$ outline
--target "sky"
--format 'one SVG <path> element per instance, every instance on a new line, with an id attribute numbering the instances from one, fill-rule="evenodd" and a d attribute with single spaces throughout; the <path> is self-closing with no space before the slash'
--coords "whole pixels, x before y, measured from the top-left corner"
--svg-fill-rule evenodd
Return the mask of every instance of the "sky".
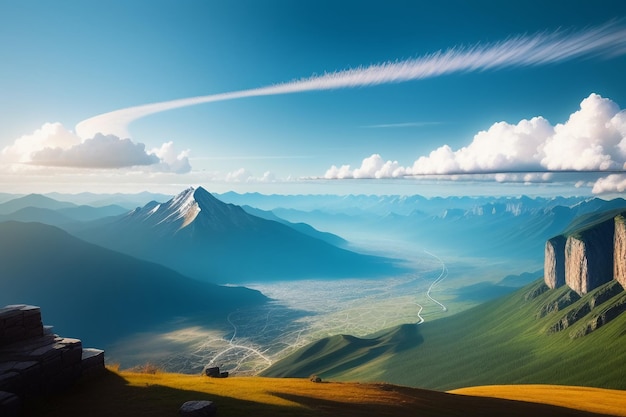
<path id="1" fill-rule="evenodd" d="M 576 195 L 621 196 L 626 188 L 626 16 L 626 3 L 620 0 L 580 1 L 310 1 L 306 0 L 194 1 L 142 1 L 0 1 L 0 192 L 180 192 L 184 187 L 203 185 L 207 190 L 293 194 L 336 193 L 451 195 Z"/>

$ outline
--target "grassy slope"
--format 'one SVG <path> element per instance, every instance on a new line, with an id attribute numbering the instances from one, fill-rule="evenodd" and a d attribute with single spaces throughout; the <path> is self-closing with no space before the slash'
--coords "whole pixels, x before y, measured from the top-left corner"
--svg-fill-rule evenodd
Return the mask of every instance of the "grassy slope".
<path id="1" fill-rule="evenodd" d="M 338 380 L 381 381 L 424 388 L 446 390 L 468 386 L 502 384 L 548 384 L 581 385 L 626 390 L 626 313 L 619 316 L 610 323 L 583 337 L 572 339 L 569 334 L 576 329 L 579 323 L 561 332 L 549 334 L 545 330 L 557 321 L 570 309 L 576 308 L 594 294 L 589 294 L 571 307 L 539 319 L 535 316 L 541 307 L 565 293 L 566 288 L 548 291 L 529 301 L 524 298 L 531 288 L 538 286 L 537 282 L 499 299 L 485 303 L 457 315 L 416 326 L 404 326 L 387 330 L 385 334 L 366 340 L 337 336 L 308 346 L 279 362 L 265 372 L 265 376 L 306 376 L 312 373 Z M 405 340 L 402 344 L 395 343 L 395 339 Z"/>
<path id="2" fill-rule="evenodd" d="M 190 400 L 211 400 L 218 406 L 218 416 L 348 416 L 461 416 L 595 416 L 593 404 L 601 398 L 607 410 L 616 410 L 612 415 L 625 415 L 622 398 L 613 392 L 595 391 L 574 397 L 566 387 L 560 389 L 573 400 L 566 408 L 542 403 L 549 399 L 549 389 L 525 398 L 533 402 L 522 402 L 489 397 L 489 391 L 478 396 L 459 395 L 381 384 L 337 383 L 314 383 L 302 379 L 242 378 L 212 379 L 201 376 L 173 374 L 144 374 L 108 371 L 105 375 L 96 379 L 81 382 L 63 394 L 27 402 L 24 411 L 24 416 L 52 417 L 73 415 L 132 417 L 147 415 L 156 417 L 175 416 L 181 404 Z"/>
<path id="3" fill-rule="evenodd" d="M 559 406 L 576 408 L 609 415 L 626 415 L 626 392 L 621 390 L 612 390 L 584 387 L 545 385 L 506 385 L 502 386 L 491 386 L 471 387 L 450 391 L 456 394 L 508 399 L 522 401 L 537 402 Z"/>

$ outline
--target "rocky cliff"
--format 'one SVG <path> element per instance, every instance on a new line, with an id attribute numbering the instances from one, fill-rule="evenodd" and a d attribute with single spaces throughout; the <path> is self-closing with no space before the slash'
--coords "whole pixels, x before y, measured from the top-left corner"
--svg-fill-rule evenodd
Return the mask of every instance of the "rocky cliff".
<path id="1" fill-rule="evenodd" d="M 613 257 L 614 219 L 612 218 L 571 235 L 567 239 L 565 246 L 565 283 L 581 296 L 613 279 Z"/>
<path id="2" fill-rule="evenodd" d="M 621 214 L 615 217 L 614 244 L 614 257 L 613 261 L 614 269 L 614 279 L 620 283 L 622 287 L 626 288 L 626 218 L 624 214 Z"/>
<path id="3" fill-rule="evenodd" d="M 590 333 L 611 321 L 626 311 L 626 224 L 626 212 L 618 211 L 596 213 L 576 220 L 564 234 L 551 238 L 546 242 L 544 265 L 544 288 L 554 290 L 551 299 L 538 310 L 537 314 L 539 318 L 555 314 L 555 321 L 546 329 L 550 333 L 561 332 L 568 329 L 571 338 L 578 338 Z"/>
<path id="4" fill-rule="evenodd" d="M 547 286 L 552 289 L 557 288 L 565 284 L 581 296 L 615 279 L 626 288 L 626 224 L 623 213 L 605 213 L 594 215 L 580 221 L 564 234 L 552 238 L 546 242 L 544 266 L 544 279 Z"/>
<path id="5" fill-rule="evenodd" d="M 555 289 L 565 284 L 565 246 L 566 240 L 564 236 L 560 235 L 546 241 L 545 247 L 544 270 L 544 276 L 546 284 L 550 289 Z"/>

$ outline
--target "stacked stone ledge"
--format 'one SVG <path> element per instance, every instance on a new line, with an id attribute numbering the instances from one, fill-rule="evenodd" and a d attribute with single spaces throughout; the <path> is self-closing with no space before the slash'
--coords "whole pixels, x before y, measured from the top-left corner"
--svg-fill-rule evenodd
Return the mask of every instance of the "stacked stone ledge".
<path id="1" fill-rule="evenodd" d="M 39 307 L 24 305 L 10 305 L 0 309 L 0 415 L 5 416 L 17 415 L 14 410 L 19 410 L 19 402 L 30 397 L 57 392 L 68 387 L 81 376 L 93 375 L 104 370 L 104 351 L 95 349 L 83 349 L 79 339 L 66 338 L 53 334 L 50 326 L 43 326 Z"/>

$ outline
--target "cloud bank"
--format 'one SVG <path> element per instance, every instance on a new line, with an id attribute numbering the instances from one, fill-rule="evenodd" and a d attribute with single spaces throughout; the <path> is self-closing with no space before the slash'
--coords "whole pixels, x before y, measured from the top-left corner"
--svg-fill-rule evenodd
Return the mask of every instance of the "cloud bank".
<path id="1" fill-rule="evenodd" d="M 30 155 L 30 163 L 35 165 L 106 169 L 155 164 L 159 162 L 159 158 L 153 154 L 147 154 L 143 144 L 135 144 L 129 139 L 121 139 L 113 135 L 97 134 L 92 138 L 68 148 L 54 147 L 47 147 L 41 150 L 34 152 Z"/>
<path id="2" fill-rule="evenodd" d="M 254 176 L 250 171 L 244 168 L 241 168 L 234 171 L 230 172 L 226 175 L 225 180 L 226 182 L 243 183 L 241 182 L 252 183 L 265 183 L 272 182 L 276 181 L 276 177 L 272 172 L 268 171 L 264 172 L 263 176 L 259 177 Z"/>
<path id="3" fill-rule="evenodd" d="M 592 94 L 580 102 L 580 108 L 569 116 L 567 121 L 553 125 L 543 117 L 539 116 L 513 124 L 502 122 L 495 123 L 486 130 L 478 132 L 468 146 L 455 150 L 448 145 L 444 145 L 419 158 L 410 166 L 403 166 L 396 161 L 386 161 L 377 153 L 363 160 L 360 167 L 352 169 L 349 165 L 333 166 L 326 171 L 324 179 L 394 178 L 421 175 L 489 174 L 496 174 L 497 181 L 524 181 L 529 182 L 546 181 L 550 179 L 550 173 L 561 172 L 609 172 L 626 170 L 626 110 L 621 110 L 616 103 L 597 94 Z M 613 173 L 596 181 L 593 193 L 622 192 L 626 187 L 626 175 Z"/>
<path id="4" fill-rule="evenodd" d="M 188 158 L 188 150 L 178 154 L 174 151 L 172 142 L 165 143 L 159 148 L 147 152 L 143 143 L 135 143 L 129 139 L 122 139 L 114 135 L 104 135 L 99 133 L 90 138 L 84 140 L 58 123 L 47 123 L 31 134 L 23 136 L 15 140 L 13 144 L 4 148 L 1 154 L 2 162 L 10 164 L 23 164 L 44 167 L 58 167 L 92 169 L 118 169 L 142 166 L 146 171 L 155 172 L 166 172 L 185 173 L 191 170 Z"/>
<path id="5" fill-rule="evenodd" d="M 93 137 L 96 133 L 113 134 L 119 137 L 129 137 L 128 125 L 141 117 L 168 110 L 200 104 L 249 97 L 299 93 L 300 92 L 362 87 L 398 83 L 435 77 L 453 73 L 492 70 L 515 67 L 537 66 L 557 63 L 577 58 L 587 58 L 596 57 L 609 58 L 626 54 L 626 29 L 617 22 L 612 22 L 607 24 L 578 32 L 557 31 L 550 33 L 541 33 L 530 36 L 518 36 L 497 43 L 479 44 L 467 47 L 457 47 L 407 60 L 388 62 L 333 72 L 259 88 L 169 101 L 127 108 L 103 114 L 81 121 L 76 127 L 76 132 L 82 137 Z"/>

